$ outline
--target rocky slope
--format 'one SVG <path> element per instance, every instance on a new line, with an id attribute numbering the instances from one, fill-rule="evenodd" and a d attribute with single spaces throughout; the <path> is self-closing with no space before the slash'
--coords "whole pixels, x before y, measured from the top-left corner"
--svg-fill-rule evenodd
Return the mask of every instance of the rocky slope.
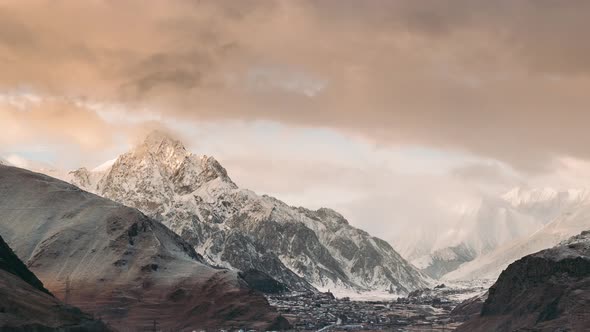
<path id="1" fill-rule="evenodd" d="M 0 331 L 32 331 L 36 330 L 51 331 L 62 331 L 67 332 L 72 331 L 109 331 L 108 327 L 101 322 L 95 320 L 90 316 L 73 307 L 65 305 L 51 295 L 41 282 L 19 259 L 0 236 Z"/>
<path id="2" fill-rule="evenodd" d="M 16 253 L 43 282 L 46 288 L 61 299 L 99 317 L 119 329 L 142 329 L 153 326 L 154 321 L 164 330 L 191 330 L 197 327 L 242 327 L 264 328 L 278 318 L 263 296 L 249 288 L 244 280 L 232 271 L 214 268 L 206 264 L 190 245 L 157 221 L 152 220 L 136 210 L 83 191 L 72 185 L 44 175 L 12 167 L 0 166 L 0 232 Z"/>
<path id="3" fill-rule="evenodd" d="M 212 157 L 194 155 L 186 150 L 182 143 L 162 133 L 156 132 L 149 135 L 144 142 L 131 151 L 122 155 L 107 169 L 99 172 L 82 169 L 70 174 L 70 181 L 100 195 L 139 209 L 148 215 L 162 222 L 188 242 L 209 261 L 215 264 L 242 270 L 256 269 L 266 273 L 294 290 L 309 290 L 314 288 L 343 288 L 356 290 L 391 289 L 404 293 L 426 285 L 424 276 L 408 263 L 387 243 L 351 226 L 341 215 L 329 209 L 311 210 L 291 207 L 272 197 L 258 195 L 248 190 L 238 188 L 221 165 Z"/>
<path id="4" fill-rule="evenodd" d="M 494 285 L 490 288 L 488 296 L 483 305 L 481 313 L 461 326 L 458 331 L 585 331 L 590 324 L 590 317 L 587 313 L 590 302 L 590 231 L 586 231 L 561 243 L 557 246 L 525 257 L 511 264 L 500 276 Z"/>
<path id="5" fill-rule="evenodd" d="M 463 301 L 452 310 L 450 314 L 454 319 L 462 321 L 466 321 L 470 319 L 474 319 L 480 315 L 482 307 L 484 302 L 490 293 L 486 292 Z"/>

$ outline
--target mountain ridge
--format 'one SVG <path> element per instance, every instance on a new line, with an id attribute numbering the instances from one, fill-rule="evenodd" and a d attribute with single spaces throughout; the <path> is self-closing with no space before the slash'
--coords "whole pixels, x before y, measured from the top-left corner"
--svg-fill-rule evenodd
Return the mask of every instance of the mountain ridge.
<path id="1" fill-rule="evenodd" d="M 191 327 L 217 327 L 246 326 L 261 329 L 271 324 L 278 316 L 262 295 L 251 288 L 236 272 L 209 266 L 193 247 L 163 225 L 137 210 L 84 191 L 68 183 L 40 174 L 13 167 L 0 166 L 0 232 L 18 255 L 43 282 L 46 288 L 58 297 L 106 320 L 116 328 L 125 329 L 149 326 L 156 319 L 162 328 L 175 330 Z"/>
<path id="2" fill-rule="evenodd" d="M 386 290 L 392 288 L 404 293 L 427 285 L 427 279 L 383 241 L 353 227 L 339 214 L 328 209 L 310 210 L 290 206 L 275 198 L 265 195 L 260 196 L 246 189 L 241 189 L 232 181 L 227 172 L 215 158 L 208 156 L 197 156 L 187 151 L 181 142 L 162 133 L 154 132 L 134 149 L 119 156 L 110 168 L 99 173 L 88 171 L 74 171 L 69 181 L 103 196 L 136 208 L 162 222 L 190 243 L 213 264 L 245 270 L 255 268 L 271 275 L 294 290 L 345 288 L 359 291 L 377 289 Z M 358 250 L 351 255 L 346 244 Z"/>
<path id="3" fill-rule="evenodd" d="M 589 226 L 588 220 L 590 220 L 590 201 L 579 206 L 571 212 L 567 211 L 532 234 L 509 243 L 471 262 L 465 264 L 456 270 L 446 275 L 445 278 L 452 280 L 464 280 L 484 278 L 495 278 L 511 263 L 525 256 L 544 249 L 552 247 L 574 235 L 586 230 Z"/>

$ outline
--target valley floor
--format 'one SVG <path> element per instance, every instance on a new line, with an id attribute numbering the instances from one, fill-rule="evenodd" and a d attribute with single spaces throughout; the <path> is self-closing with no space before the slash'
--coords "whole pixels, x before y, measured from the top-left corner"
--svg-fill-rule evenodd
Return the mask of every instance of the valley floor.
<path id="1" fill-rule="evenodd" d="M 337 298 L 331 293 L 292 293 L 268 296 L 269 303 L 291 322 L 295 330 L 336 331 L 452 331 L 462 322 L 450 316 L 452 309 L 466 298 L 485 292 L 487 283 L 483 282 L 474 282 L 414 292 L 408 297 L 400 298 L 390 294 L 388 299 L 382 295 L 372 300 L 356 300 L 360 297 L 352 299 L 348 297 Z"/>

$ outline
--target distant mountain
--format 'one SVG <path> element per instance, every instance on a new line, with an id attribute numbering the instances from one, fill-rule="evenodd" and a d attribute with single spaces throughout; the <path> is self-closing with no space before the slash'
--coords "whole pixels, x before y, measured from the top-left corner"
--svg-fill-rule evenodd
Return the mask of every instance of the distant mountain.
<path id="1" fill-rule="evenodd" d="M 521 212 L 505 200 L 501 198 L 485 197 L 476 204 L 461 210 L 457 217 L 457 221 L 452 225 L 437 226 L 433 224 L 432 234 L 424 234 L 422 239 L 414 237 L 414 250 L 409 253 L 413 264 L 430 276 L 437 279 L 448 273 L 453 271 L 463 264 L 495 250 L 495 249 L 522 237 L 530 235 L 543 226 L 542 222 L 538 221 L 533 217 Z M 404 244 L 404 246 L 411 248 L 412 244 Z M 405 243 L 410 240 L 404 239 Z"/>
<path id="2" fill-rule="evenodd" d="M 477 257 L 477 253 L 465 243 L 462 243 L 456 246 L 439 249 L 430 254 L 421 257 L 412 261 L 412 263 L 424 273 L 436 279 L 440 278 L 446 274 L 455 270 L 463 264 L 472 260 Z"/>
<path id="3" fill-rule="evenodd" d="M 590 201 L 577 203 L 563 212 L 560 216 L 556 218 L 532 234 L 508 243 L 491 252 L 463 265 L 455 271 L 447 274 L 444 278 L 452 280 L 487 279 L 494 279 L 511 263 L 525 256 L 541 250 L 549 248 L 568 238 L 585 230 L 590 228 Z"/>
<path id="4" fill-rule="evenodd" d="M 247 327 L 263 329 L 271 324 L 278 316 L 261 294 L 251 289 L 245 280 L 234 271 L 210 267 L 191 246 L 163 225 L 136 210 L 84 191 L 68 183 L 40 174 L 13 167 L 0 166 L 0 233 L 15 252 L 43 282 L 46 288 L 59 298 L 99 317 L 121 330 L 152 328 L 155 321 L 162 330 L 214 327 Z"/>
<path id="5" fill-rule="evenodd" d="M 562 191 L 547 188 L 537 189 L 515 188 L 497 198 L 486 197 L 480 200 L 479 204 L 461 210 L 454 225 L 450 226 L 434 227 L 431 234 L 421 234 L 422 238 L 411 237 L 395 245 L 406 248 L 413 264 L 426 274 L 436 279 L 495 279 L 506 266 L 519 258 L 536 251 L 548 248 L 569 237 L 580 232 L 586 224 L 582 221 L 569 220 L 567 216 L 574 213 L 590 202 L 590 193 L 582 189 L 573 189 Z M 407 243 L 410 238 L 415 242 L 414 247 Z M 557 219 L 569 221 L 558 222 Z"/>
<path id="6" fill-rule="evenodd" d="M 476 315 L 457 329 L 458 332 L 467 331 L 473 332 L 484 331 L 587 331 L 590 324 L 588 309 L 590 294 L 590 231 L 586 231 L 569 239 L 550 249 L 544 250 L 524 257 L 511 264 L 500 276 L 496 282 L 490 289 L 479 315 Z"/>
<path id="7" fill-rule="evenodd" d="M 93 319 L 90 315 L 83 313 L 78 309 L 64 304 L 57 299 L 44 287 L 42 283 L 13 252 L 0 236 L 0 331 L 61 331 L 65 332 L 84 331 L 110 331 L 106 325 Z"/>
<path id="8" fill-rule="evenodd" d="M 534 188 L 530 189 L 518 187 L 501 196 L 503 199 L 508 202 L 517 210 L 521 213 L 525 214 L 534 218 L 543 224 L 546 224 L 565 213 L 569 213 L 590 200 L 590 192 L 585 189 L 572 189 L 560 191 L 550 188 Z"/>
<path id="9" fill-rule="evenodd" d="M 212 157 L 195 155 L 187 151 L 181 142 L 159 132 L 154 132 L 141 144 L 131 151 L 122 155 L 109 167 L 93 171 L 80 169 L 70 174 L 68 180 L 81 187 L 126 205 L 135 207 L 166 225 L 188 242 L 211 263 L 244 271 L 255 269 L 266 273 L 294 290 L 304 290 L 345 288 L 359 291 L 390 288 L 402 293 L 426 286 L 425 277 L 399 255 L 388 243 L 350 225 L 343 216 L 329 209 L 311 210 L 289 206 L 277 199 L 240 188 L 232 181 L 224 168 Z"/>

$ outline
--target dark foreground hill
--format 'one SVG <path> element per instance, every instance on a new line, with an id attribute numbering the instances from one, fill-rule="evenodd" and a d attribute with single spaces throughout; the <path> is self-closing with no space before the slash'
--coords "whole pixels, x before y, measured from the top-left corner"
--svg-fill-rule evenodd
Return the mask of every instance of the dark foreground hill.
<path id="1" fill-rule="evenodd" d="M 61 331 L 65 332 L 82 331 L 97 332 L 110 330 L 101 322 L 93 319 L 90 315 L 83 313 L 78 309 L 64 304 L 49 293 L 44 287 L 42 283 L 17 257 L 0 236 L 0 331 Z"/>
<path id="2" fill-rule="evenodd" d="M 481 313 L 461 326 L 458 331 L 588 331 L 590 326 L 590 253 L 590 231 L 586 231 L 552 248 L 525 257 L 511 264 L 501 275 L 489 291 L 489 295 L 483 305 Z"/>
<path id="3" fill-rule="evenodd" d="M 12 167 L 0 166 L 0 233 L 15 252 L 39 278 L 50 292 L 61 299 L 99 317 L 119 330 L 136 330 L 156 326 L 160 329 L 180 331 L 211 327 L 246 327 L 262 329 L 276 322 L 277 315 L 260 293 L 251 289 L 236 272 L 214 268 L 206 264 L 193 248 L 164 226 L 136 210 L 86 192 L 72 185 L 44 175 Z"/>

